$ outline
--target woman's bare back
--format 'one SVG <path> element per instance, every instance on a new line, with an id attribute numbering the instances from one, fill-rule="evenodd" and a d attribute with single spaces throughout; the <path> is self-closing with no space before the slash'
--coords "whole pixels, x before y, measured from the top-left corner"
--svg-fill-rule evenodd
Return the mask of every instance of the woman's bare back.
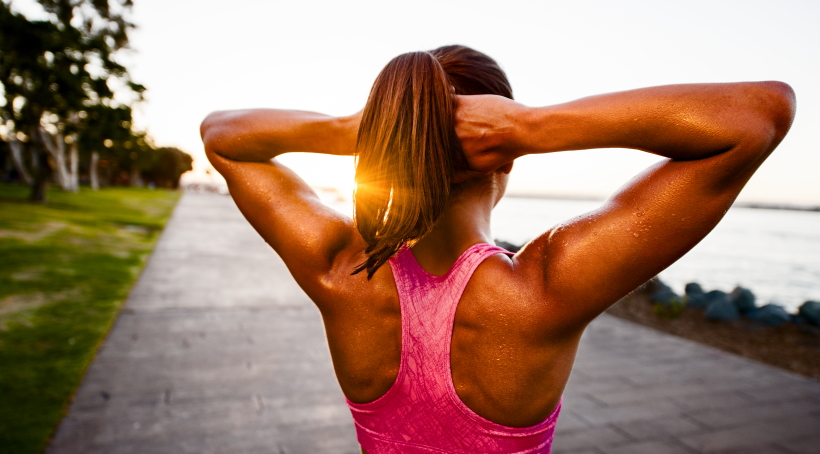
<path id="1" fill-rule="evenodd" d="M 458 396 L 472 410 L 486 419 L 506 426 L 527 427 L 542 421 L 553 411 L 559 401 L 573 363 L 579 335 L 550 334 L 551 327 L 547 306 L 523 275 L 517 275 L 511 258 L 495 254 L 479 265 L 466 287 L 456 311 L 451 348 L 452 379 Z M 357 403 L 371 402 L 385 394 L 395 381 L 401 360 L 401 313 L 393 275 L 389 267 L 383 267 L 374 275 L 370 292 L 344 291 L 351 286 L 342 283 L 333 287 L 339 288 L 342 305 L 351 305 L 346 314 L 326 320 L 325 324 L 335 369 L 343 391 L 350 400 Z M 346 275 L 342 280 L 356 278 Z"/>

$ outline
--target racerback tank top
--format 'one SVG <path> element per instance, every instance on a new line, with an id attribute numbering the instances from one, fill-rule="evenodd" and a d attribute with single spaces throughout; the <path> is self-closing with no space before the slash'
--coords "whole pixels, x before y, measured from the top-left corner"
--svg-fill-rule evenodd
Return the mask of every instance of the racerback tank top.
<path id="1" fill-rule="evenodd" d="M 463 291 L 477 266 L 489 256 L 500 253 L 513 254 L 496 246 L 480 243 L 467 248 L 445 276 L 434 276 L 423 270 L 407 247 L 403 247 L 389 262 L 393 272 L 401 307 L 402 333 L 401 362 L 397 377 L 391 388 L 381 397 L 369 403 L 359 404 L 347 400 L 355 423 L 359 443 L 369 454 L 416 453 L 513 453 L 519 454 L 549 453 L 561 404 L 540 424 L 523 428 L 510 427 L 491 422 L 472 411 L 458 397 L 453 384 L 450 365 L 450 350 L 455 312 Z"/>

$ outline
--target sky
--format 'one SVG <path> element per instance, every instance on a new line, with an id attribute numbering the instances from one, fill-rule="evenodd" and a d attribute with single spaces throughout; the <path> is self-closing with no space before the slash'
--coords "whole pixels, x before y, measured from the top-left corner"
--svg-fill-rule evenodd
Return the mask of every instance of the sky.
<path id="1" fill-rule="evenodd" d="M 196 170 L 188 179 L 210 179 L 197 127 L 210 111 L 262 107 L 308 110 L 344 116 L 362 108 L 374 78 L 391 58 L 403 52 L 431 49 L 445 44 L 462 43 L 495 57 L 508 74 L 517 100 L 528 106 L 541 106 L 564 102 L 590 95 L 662 84 L 759 80 L 782 80 L 794 87 L 799 105 L 792 131 L 749 183 L 739 200 L 820 205 L 820 138 L 817 133 L 820 118 L 820 1 L 690 0 L 686 2 L 630 1 L 431 1 L 393 2 L 383 1 L 134 0 L 133 20 L 139 28 L 131 34 L 132 52 L 122 57 L 136 81 L 148 86 L 147 101 L 137 111 L 135 126 L 146 129 L 159 146 L 177 146 L 195 157 Z M 637 151 L 606 149 L 528 156 L 517 161 L 509 187 L 510 192 L 607 196 L 659 157 Z M 352 190 L 353 158 L 290 154 L 280 158 L 312 184 Z"/>

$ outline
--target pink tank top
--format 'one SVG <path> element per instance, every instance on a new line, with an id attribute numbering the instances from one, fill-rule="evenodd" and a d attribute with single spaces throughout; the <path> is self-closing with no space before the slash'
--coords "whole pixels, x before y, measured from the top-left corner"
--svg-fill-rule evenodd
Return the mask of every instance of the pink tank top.
<path id="1" fill-rule="evenodd" d="M 515 428 L 494 423 L 476 414 L 461 401 L 454 388 L 450 365 L 450 350 L 455 312 L 463 291 L 477 266 L 489 256 L 500 253 L 512 254 L 503 249 L 482 243 L 467 248 L 445 276 L 434 276 L 423 270 L 407 247 L 402 248 L 389 262 L 393 271 L 401 307 L 402 331 L 401 363 L 395 383 L 383 396 L 369 403 L 359 404 L 347 400 L 355 423 L 359 443 L 370 454 L 411 453 L 549 453 L 561 404 L 542 422 L 531 427 Z"/>

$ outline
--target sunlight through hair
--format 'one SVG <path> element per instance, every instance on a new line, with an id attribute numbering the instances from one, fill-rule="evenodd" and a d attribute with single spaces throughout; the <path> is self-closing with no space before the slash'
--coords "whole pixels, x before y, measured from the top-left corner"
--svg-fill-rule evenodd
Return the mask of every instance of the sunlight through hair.
<path id="1" fill-rule="evenodd" d="M 357 228 L 367 244 L 365 251 L 366 260 L 355 268 L 353 275 L 366 269 L 368 278 L 405 244 L 411 246 L 432 230 L 447 204 L 455 171 L 466 168 L 466 161 L 454 128 L 454 110 L 453 89 L 458 95 L 477 94 L 494 94 L 513 98 L 506 76 L 494 60 L 479 52 L 463 46 L 445 46 L 429 52 L 413 52 L 400 55 L 389 62 L 376 79 L 363 112 L 356 147 L 356 187 L 354 193 L 354 217 Z"/>

